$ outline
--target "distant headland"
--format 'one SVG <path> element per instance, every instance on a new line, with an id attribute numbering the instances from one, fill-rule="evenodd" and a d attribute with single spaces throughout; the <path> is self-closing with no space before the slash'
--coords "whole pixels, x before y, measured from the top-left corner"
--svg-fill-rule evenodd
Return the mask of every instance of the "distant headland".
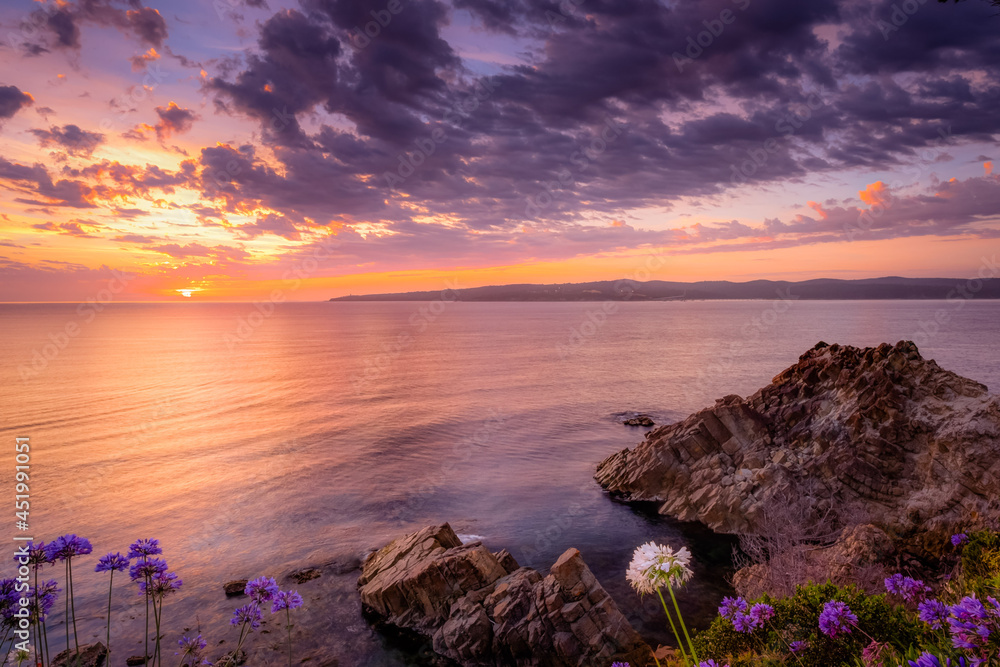
<path id="1" fill-rule="evenodd" d="M 540 301 L 606 301 L 729 300 L 770 300 L 775 298 L 813 300 L 952 299 L 1000 299 L 1000 278 L 919 278 L 883 277 L 857 280 L 821 279 L 795 282 L 787 281 L 758 280 L 740 283 L 725 281 L 678 282 L 622 280 L 558 284 L 517 284 L 445 290 L 342 296 L 329 301 L 430 301 L 442 298 L 451 301 L 517 302 Z"/>

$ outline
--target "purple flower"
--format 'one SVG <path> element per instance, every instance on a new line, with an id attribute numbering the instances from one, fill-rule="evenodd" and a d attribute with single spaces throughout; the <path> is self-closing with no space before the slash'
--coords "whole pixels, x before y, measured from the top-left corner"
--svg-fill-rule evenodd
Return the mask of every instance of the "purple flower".
<path id="1" fill-rule="evenodd" d="M 66 560 L 78 555 L 84 555 L 92 553 L 92 547 L 90 543 L 87 539 L 79 537 L 73 534 L 69 534 L 57 538 L 45 546 L 45 554 L 51 563 L 60 560 Z"/>
<path id="2" fill-rule="evenodd" d="M 768 620 L 774 617 L 775 612 L 772 606 L 762 603 L 758 603 L 752 607 L 748 614 L 758 625 L 761 625 Z"/>
<path id="3" fill-rule="evenodd" d="M 824 608 L 819 618 L 819 627 L 822 632 L 831 638 L 835 638 L 841 634 L 850 634 L 852 630 L 851 626 L 856 625 L 858 621 L 857 616 L 851 612 L 849 608 L 845 603 L 838 601 L 829 601 L 824 606 Z"/>
<path id="4" fill-rule="evenodd" d="M 756 630 L 760 626 L 760 622 L 756 619 L 748 614 L 737 613 L 733 617 L 732 622 L 735 630 L 739 632 L 749 634 Z"/>
<path id="5" fill-rule="evenodd" d="M 953 546 L 957 547 L 969 541 L 968 535 L 964 533 L 959 533 L 951 536 L 951 542 Z"/>
<path id="6" fill-rule="evenodd" d="M 179 579 L 177 574 L 165 571 L 155 573 L 151 578 L 149 587 L 144 581 L 139 584 L 140 591 L 144 593 L 148 590 L 152 594 L 154 598 L 164 596 L 179 589 L 183 582 Z"/>
<path id="7" fill-rule="evenodd" d="M 920 603 L 918 607 L 919 616 L 920 620 L 930 625 L 933 629 L 937 630 L 942 628 L 949 615 L 948 607 L 943 603 L 937 600 L 929 599 Z"/>
<path id="8" fill-rule="evenodd" d="M 162 554 L 162 549 L 159 545 L 159 539 L 138 539 L 130 546 L 128 556 L 129 559 L 137 558 L 145 560 L 149 556 Z"/>
<path id="9" fill-rule="evenodd" d="M 885 586 L 888 593 L 900 596 L 908 602 L 912 602 L 922 600 L 926 597 L 926 593 L 930 591 L 929 587 L 922 581 L 897 573 L 885 579 Z"/>
<path id="10" fill-rule="evenodd" d="M 747 611 L 748 603 L 741 597 L 734 598 L 725 596 L 719 609 L 719 614 L 724 618 L 731 620 L 735 614 Z"/>
<path id="11" fill-rule="evenodd" d="M 613 662 L 615 663 L 612 663 L 611 667 L 630 667 L 630 663 L 617 662 Z"/>
<path id="12" fill-rule="evenodd" d="M 986 610 L 982 602 L 975 598 L 967 596 L 961 600 L 958 604 L 952 606 L 950 610 L 952 615 L 959 620 L 980 620 L 986 618 Z"/>
<path id="13" fill-rule="evenodd" d="M 276 613 L 282 610 L 300 608 L 303 604 L 303 600 L 300 594 L 295 591 L 278 591 L 274 597 L 271 609 L 271 613 Z"/>
<path id="14" fill-rule="evenodd" d="M 178 643 L 181 650 L 180 655 L 185 656 L 189 655 L 193 657 L 195 662 L 197 663 L 202 651 L 207 647 L 207 642 L 203 639 L 201 633 L 194 637 L 182 636 Z"/>
<path id="15" fill-rule="evenodd" d="M 805 650 L 809 647 L 809 642 L 801 640 L 791 641 L 789 648 L 793 654 L 797 654 Z"/>
<path id="16" fill-rule="evenodd" d="M 95 568 L 95 572 L 122 571 L 126 570 L 129 566 L 129 560 L 119 552 L 113 553 L 109 553 L 99 559 L 97 566 Z"/>
<path id="17" fill-rule="evenodd" d="M 722 666 L 718 665 L 712 658 L 708 660 L 699 662 L 698 667 L 729 667 L 729 664 Z"/>
<path id="18" fill-rule="evenodd" d="M 258 604 L 272 600 L 274 596 L 279 592 L 279 588 L 275 580 L 270 577 L 259 577 L 259 578 L 249 581 L 244 589 L 244 593 L 250 597 L 252 601 Z"/>
<path id="19" fill-rule="evenodd" d="M 951 661 L 949 660 L 943 664 L 939 658 L 929 653 L 926 652 L 920 655 L 916 661 L 910 660 L 908 662 L 911 667 L 945 667 L 946 664 L 951 666 Z"/>
<path id="20" fill-rule="evenodd" d="M 132 581 L 149 579 L 162 572 L 166 572 L 168 568 L 166 561 L 156 558 L 143 560 L 131 566 L 129 571 Z"/>
<path id="21" fill-rule="evenodd" d="M 908 577 L 904 577 L 902 584 L 902 597 L 908 602 L 912 602 L 925 599 L 926 595 L 932 589 L 925 585 L 923 581 Z"/>
<path id="22" fill-rule="evenodd" d="M 39 587 L 35 587 L 31 600 L 30 610 L 32 618 L 44 621 L 52 609 L 61 590 L 54 579 L 40 583 Z"/>
<path id="23" fill-rule="evenodd" d="M 28 556 L 28 564 L 37 567 L 41 565 L 54 563 L 55 561 L 49 557 L 46 543 L 42 541 L 38 542 L 28 541 L 26 545 Z M 20 564 L 19 557 L 15 556 L 15 560 Z"/>
<path id="24" fill-rule="evenodd" d="M 885 588 L 889 594 L 902 595 L 904 575 L 896 573 L 884 580 Z"/>
<path id="25" fill-rule="evenodd" d="M 257 604 L 252 603 L 238 608 L 234 612 L 233 617 L 230 621 L 231 625 L 249 625 L 251 630 L 254 631 L 260 627 L 260 622 L 262 618 L 261 611 Z"/>

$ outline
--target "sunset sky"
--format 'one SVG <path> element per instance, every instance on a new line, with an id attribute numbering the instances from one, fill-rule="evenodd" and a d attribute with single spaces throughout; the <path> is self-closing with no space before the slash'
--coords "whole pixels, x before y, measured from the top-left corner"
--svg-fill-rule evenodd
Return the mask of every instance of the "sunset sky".
<path id="1" fill-rule="evenodd" d="M 986 0 L 941 4 L 933 0 L 716 0 L 689 2 L 667 0 L 157 0 L 7 0 L 0 13 L 0 301 L 79 301 L 116 283 L 120 300 L 255 300 L 279 290 L 290 301 L 350 294 L 522 282 L 575 282 L 629 277 L 653 254 L 667 259 L 652 278 L 666 280 L 905 276 L 968 277 L 1000 247 L 1000 18 Z"/>

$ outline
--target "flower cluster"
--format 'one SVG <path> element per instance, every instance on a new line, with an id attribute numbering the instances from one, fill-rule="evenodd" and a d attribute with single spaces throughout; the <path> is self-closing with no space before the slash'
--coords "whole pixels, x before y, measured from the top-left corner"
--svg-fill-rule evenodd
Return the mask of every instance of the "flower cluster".
<path id="1" fill-rule="evenodd" d="M 964 533 L 959 533 L 951 536 L 951 542 L 953 546 L 957 547 L 966 543 L 969 539 L 968 535 Z"/>
<path id="2" fill-rule="evenodd" d="M 240 634 L 233 656 L 239 656 L 241 647 L 249 634 L 259 629 L 262 621 L 262 608 L 266 603 L 271 603 L 271 614 L 285 611 L 287 619 L 290 610 L 303 606 L 303 600 L 300 594 L 295 591 L 281 591 L 274 578 L 262 576 L 248 582 L 244 589 L 244 593 L 252 599 L 250 603 L 236 609 L 230 622 L 232 626 L 240 626 Z M 288 626 L 289 664 L 291 665 L 291 627 L 290 620 Z"/>
<path id="3" fill-rule="evenodd" d="M 730 620 L 736 630 L 742 633 L 751 633 L 763 626 L 765 622 L 774 616 L 775 612 L 772 606 L 762 603 L 758 603 L 750 607 L 745 599 L 726 597 L 719 608 L 719 612 L 722 617 Z"/>
<path id="4" fill-rule="evenodd" d="M 906 602 L 913 603 L 918 603 L 924 600 L 931 589 L 922 581 L 897 573 L 884 580 L 885 587 L 888 593 L 902 597 Z"/>
<path id="5" fill-rule="evenodd" d="M 57 561 L 64 561 L 75 556 L 90 554 L 93 550 L 90 542 L 87 539 L 71 534 L 63 536 L 57 538 L 45 546 L 45 556 L 48 562 L 53 563 Z"/>
<path id="6" fill-rule="evenodd" d="M 692 577 L 690 566 L 691 554 L 687 548 L 683 547 L 676 551 L 666 546 L 650 542 L 637 547 L 626 573 L 626 578 L 636 591 L 641 594 L 652 593 L 666 586 L 672 589 L 682 586 Z"/>
<path id="7" fill-rule="evenodd" d="M 853 627 L 857 625 L 858 621 L 857 617 L 844 602 L 837 601 L 830 601 L 825 604 L 819 618 L 819 629 L 826 635 L 832 638 L 836 638 L 839 635 L 851 633 Z"/>

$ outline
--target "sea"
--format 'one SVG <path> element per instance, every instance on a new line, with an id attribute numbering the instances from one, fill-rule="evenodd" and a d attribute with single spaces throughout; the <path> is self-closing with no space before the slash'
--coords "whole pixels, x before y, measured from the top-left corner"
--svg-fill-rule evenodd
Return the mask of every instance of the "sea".
<path id="1" fill-rule="evenodd" d="M 672 641 L 657 600 L 635 595 L 623 577 L 635 546 L 652 541 L 693 550 L 695 576 L 679 597 L 685 616 L 695 627 L 707 626 L 729 585 L 733 539 L 658 516 L 655 506 L 631 506 L 607 497 L 592 477 L 602 459 L 642 440 L 645 429 L 622 425 L 627 416 L 647 412 L 659 425 L 676 421 L 728 394 L 751 395 L 820 341 L 865 347 L 913 339 L 924 356 L 996 390 L 1000 385 L 1000 302 L 996 301 L 767 301 L 713 301 L 525 303 L 421 302 L 0 304 L 0 429 L 8 459 L 0 471 L 0 490 L 15 500 L 15 438 L 30 438 L 30 516 L 21 530 L 12 505 L 0 528 L 9 547 L 0 574 L 14 577 L 16 538 L 78 534 L 93 543 L 94 554 L 73 559 L 77 629 L 82 642 L 105 638 L 109 575 L 93 572 L 99 554 L 125 550 L 137 538 L 159 538 L 167 562 L 185 583 L 163 605 L 163 655 L 171 662 L 181 634 L 202 632 L 213 658 L 236 643 L 230 615 L 245 599 L 224 596 L 226 581 L 325 565 L 321 579 L 301 585 L 306 605 L 293 616 L 297 657 L 312 665 L 415 665 L 427 662 L 420 649 L 374 628 L 361 614 L 356 588 L 359 560 L 398 536 L 445 521 L 463 538 L 510 551 L 521 564 L 545 571 L 565 550 L 575 547 L 641 634 L 654 643 Z M 119 573 L 111 597 L 112 666 L 143 652 L 144 605 L 135 585 Z M 247 643 L 259 649 L 253 664 L 285 664 L 283 621 L 273 621 Z M 49 643 L 64 649 L 66 620 L 61 597 L 49 619 Z M 64 568 L 57 565 L 41 573 L 64 583 Z"/>

